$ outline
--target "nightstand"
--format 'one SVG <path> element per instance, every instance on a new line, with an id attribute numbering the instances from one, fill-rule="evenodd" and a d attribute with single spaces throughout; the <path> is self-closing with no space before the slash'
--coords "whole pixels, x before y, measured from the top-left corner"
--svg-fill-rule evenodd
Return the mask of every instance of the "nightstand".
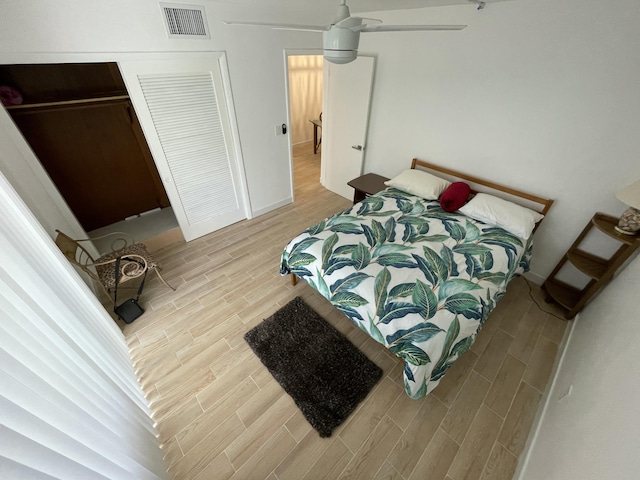
<path id="1" fill-rule="evenodd" d="M 390 179 L 373 173 L 369 173 L 354 179 L 348 182 L 348 185 L 354 188 L 354 195 L 353 204 L 357 203 L 363 200 L 367 197 L 383 190 L 388 187 L 383 183 Z"/>

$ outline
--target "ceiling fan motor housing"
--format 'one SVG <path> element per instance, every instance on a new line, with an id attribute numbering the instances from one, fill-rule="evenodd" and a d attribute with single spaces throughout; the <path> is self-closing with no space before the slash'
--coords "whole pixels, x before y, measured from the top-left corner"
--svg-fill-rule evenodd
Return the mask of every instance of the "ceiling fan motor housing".
<path id="1" fill-rule="evenodd" d="M 348 63 L 356 59 L 359 42 L 360 32 L 351 30 L 350 28 L 345 28 L 338 25 L 334 25 L 328 30 L 323 32 L 323 54 L 325 59 L 331 63 L 340 64 Z"/>
<path id="2" fill-rule="evenodd" d="M 235 22 L 225 21 L 224 24 L 268 27 L 285 30 L 323 32 L 323 55 L 326 60 L 335 64 L 345 64 L 354 61 L 357 57 L 360 33 L 367 32 L 419 31 L 424 30 L 461 30 L 467 25 L 376 25 L 372 26 L 362 21 L 381 23 L 381 20 L 351 16 L 345 0 L 341 0 L 333 23 L 327 26 L 279 24 L 256 22 Z"/>

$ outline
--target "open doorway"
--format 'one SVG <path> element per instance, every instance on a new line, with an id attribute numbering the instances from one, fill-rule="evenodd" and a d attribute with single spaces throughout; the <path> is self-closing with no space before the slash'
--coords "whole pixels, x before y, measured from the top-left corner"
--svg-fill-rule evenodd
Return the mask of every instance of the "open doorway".
<path id="1" fill-rule="evenodd" d="M 290 130 L 292 152 L 294 195 L 296 199 L 309 194 L 320 182 L 322 150 L 323 60 L 322 55 L 288 55 L 287 60 Z"/>
<path id="2" fill-rule="evenodd" d="M 123 231 L 132 235 L 136 241 L 145 241 L 160 234 L 176 229 L 178 225 L 116 63 L 99 63 L 24 64 L 0 66 L 0 84 L 15 95 L 5 103 L 5 108 L 89 237 L 93 238 L 115 231 Z M 108 250 L 109 244 L 94 243 L 99 252 Z"/>

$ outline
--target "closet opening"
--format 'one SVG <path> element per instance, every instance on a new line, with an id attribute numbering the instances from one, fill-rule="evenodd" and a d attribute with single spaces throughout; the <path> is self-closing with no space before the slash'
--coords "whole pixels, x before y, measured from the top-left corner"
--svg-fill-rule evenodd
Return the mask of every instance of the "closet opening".
<path id="1" fill-rule="evenodd" d="M 4 107 L 90 239 L 115 231 L 130 233 L 137 241 L 149 242 L 167 235 L 181 237 L 180 230 L 118 67 L 114 62 L 78 63 L 0 65 L 0 88 Z M 111 242 L 95 241 L 95 246 L 101 252 L 108 250 Z"/>

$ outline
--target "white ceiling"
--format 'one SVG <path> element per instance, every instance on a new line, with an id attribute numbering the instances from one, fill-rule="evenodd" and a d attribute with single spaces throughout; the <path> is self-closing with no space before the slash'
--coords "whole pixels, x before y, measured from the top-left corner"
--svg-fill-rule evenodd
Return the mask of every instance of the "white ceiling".
<path id="1" fill-rule="evenodd" d="M 288 10 L 300 13 L 306 10 L 310 13 L 325 12 L 331 16 L 335 11 L 339 4 L 339 0 L 208 0 L 214 3 L 223 4 L 232 4 L 237 7 L 243 8 L 253 8 L 258 9 L 271 8 L 275 11 L 279 11 Z M 347 0 L 347 3 L 352 13 L 410 9 L 441 6 L 460 5 L 467 5 L 474 6 L 474 3 L 469 0 Z M 488 4 L 510 0 L 484 0 Z"/>
<path id="2" fill-rule="evenodd" d="M 376 11 L 395 10 L 420 8 L 453 5 L 467 5 L 473 3 L 468 0 L 346 0 L 352 12 Z M 505 0 L 484 0 L 487 4 L 500 1 L 507 1 Z M 336 5 L 340 2 L 336 1 L 332 2 Z M 304 1 L 314 1 L 312 0 L 301 0 Z"/>

